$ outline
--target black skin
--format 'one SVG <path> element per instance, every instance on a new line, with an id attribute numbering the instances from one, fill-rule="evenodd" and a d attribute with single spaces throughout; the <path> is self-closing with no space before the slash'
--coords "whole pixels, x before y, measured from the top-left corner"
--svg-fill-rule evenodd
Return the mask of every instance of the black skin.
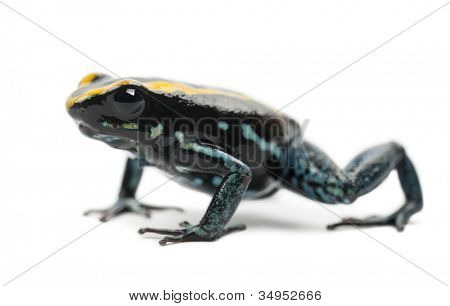
<path id="1" fill-rule="evenodd" d="M 175 178 L 178 182 L 212 194 L 212 199 L 206 213 L 197 225 L 181 222 L 181 229 L 171 230 L 147 228 L 140 229 L 139 233 L 153 232 L 167 235 L 159 244 L 193 241 L 213 241 L 228 233 L 245 229 L 243 225 L 226 227 L 243 197 L 256 199 L 268 197 L 283 187 L 319 202 L 330 204 L 344 203 L 349 204 L 378 186 L 392 170 L 396 170 L 406 199 L 405 204 L 388 216 L 363 219 L 349 218 L 328 226 L 329 229 L 349 225 L 364 226 L 393 225 L 400 231 L 404 229 L 411 216 L 422 209 L 423 202 L 420 184 L 415 170 L 403 147 L 393 142 L 368 149 L 357 156 L 343 169 L 338 168 L 332 160 L 319 149 L 303 139 L 300 126 L 288 116 L 277 114 L 262 104 L 233 92 L 217 91 L 185 91 L 184 87 L 171 92 L 152 88 L 147 83 L 156 80 L 135 78 L 130 82 L 111 87 L 104 92 L 92 94 L 85 93 L 120 81 L 104 75 L 98 75 L 91 83 L 75 91 L 71 97 L 76 97 L 84 93 L 88 98 L 68 105 L 68 112 L 74 118 L 83 134 L 104 142 L 113 147 L 131 152 L 135 157 L 128 159 L 117 203 L 108 209 L 87 211 L 101 213 L 101 220 L 105 221 L 125 211 L 132 211 L 149 216 L 152 210 L 177 208 L 149 206 L 134 199 L 144 168 L 149 166 L 159 168 Z M 189 84 L 195 90 L 201 88 Z"/>

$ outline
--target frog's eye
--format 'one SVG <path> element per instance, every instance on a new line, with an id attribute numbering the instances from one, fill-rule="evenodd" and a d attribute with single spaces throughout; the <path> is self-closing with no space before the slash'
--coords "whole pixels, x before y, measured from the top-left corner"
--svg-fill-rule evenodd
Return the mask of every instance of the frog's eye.
<path id="1" fill-rule="evenodd" d="M 117 117 L 122 120 L 130 120 L 138 118 L 144 110 L 145 106 L 145 99 L 140 90 L 134 87 L 122 87 L 113 93 L 111 97 L 113 103 L 113 107 Z"/>

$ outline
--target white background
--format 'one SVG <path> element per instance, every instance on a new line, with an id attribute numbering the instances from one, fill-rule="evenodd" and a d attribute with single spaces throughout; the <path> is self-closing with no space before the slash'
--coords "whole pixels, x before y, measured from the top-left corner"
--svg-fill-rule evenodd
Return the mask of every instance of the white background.
<path id="1" fill-rule="evenodd" d="M 249 301 L 259 304 L 272 304 L 257 301 L 258 290 L 322 290 L 321 302 L 303 302 L 308 304 L 335 305 L 425 304 L 448 305 L 450 274 L 449 262 L 450 164 L 449 120 L 450 4 L 283 110 L 299 120 L 311 119 L 305 138 L 321 147 L 342 166 L 363 149 L 392 139 L 404 144 L 419 172 L 425 199 L 425 209 L 413 217 L 403 234 L 387 227 L 358 230 L 351 228 L 328 232 L 325 225 L 339 220 L 336 216 L 361 216 L 390 213 L 402 203 L 403 198 L 395 172 L 380 187 L 351 206 L 323 206 L 284 190 L 267 200 L 242 203 L 230 224 L 245 223 L 248 229 L 211 243 L 191 243 L 159 247 L 159 235 L 139 236 L 136 229 L 147 226 L 173 228 L 182 220 L 199 221 L 209 202 L 209 197 L 171 182 L 145 198 L 150 203 L 184 206 L 186 213 L 161 212 L 148 219 L 134 215 L 125 215 L 98 227 L 0 289 L 1 305 L 41 304 L 54 305 L 125 305 L 129 304 L 128 291 L 156 292 L 162 290 L 190 291 L 245 292 Z M 281 107 L 442 5 L 443 1 L 291 1 L 123 1 L 9 1 L 8 4 L 120 76 L 154 76 L 239 90 L 275 107 Z M 65 111 L 64 102 L 81 78 L 91 71 L 107 71 L 4 6 L 0 4 L 0 73 L 1 145 L 0 282 L 5 283 L 99 224 L 95 218 L 80 215 L 85 209 L 111 206 L 118 191 L 126 154 L 82 136 Z M 155 170 L 147 168 L 138 195 L 143 195 L 167 179 Z"/>

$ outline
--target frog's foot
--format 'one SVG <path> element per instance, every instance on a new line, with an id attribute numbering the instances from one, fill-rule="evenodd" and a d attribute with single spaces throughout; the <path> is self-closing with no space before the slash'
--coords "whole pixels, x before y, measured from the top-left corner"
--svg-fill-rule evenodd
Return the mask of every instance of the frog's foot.
<path id="1" fill-rule="evenodd" d="M 95 209 L 87 210 L 84 214 L 85 216 L 96 213 L 100 215 L 99 219 L 101 222 L 105 222 L 123 213 L 129 212 L 133 212 L 142 215 L 146 217 L 150 217 L 152 211 L 159 210 L 172 210 L 183 211 L 181 208 L 169 206 L 152 206 L 144 204 L 134 198 L 125 197 L 123 198 L 119 198 L 111 207 L 104 209 Z"/>
<path id="2" fill-rule="evenodd" d="M 224 229 L 221 233 L 217 235 L 213 235 L 204 228 L 199 225 L 192 226 L 189 222 L 185 221 L 179 224 L 183 229 L 172 230 L 162 229 L 147 228 L 143 228 L 139 229 L 138 233 L 143 234 L 148 232 L 153 233 L 168 235 L 158 242 L 161 246 L 165 246 L 168 243 L 176 243 L 198 241 L 212 241 L 216 240 L 221 237 L 232 232 L 245 230 L 245 225 L 241 225 L 231 226 Z"/>
<path id="3" fill-rule="evenodd" d="M 403 207 L 394 213 L 390 215 L 385 217 L 373 216 L 366 218 L 362 219 L 354 218 L 345 218 L 340 222 L 333 224 L 328 225 L 327 229 L 331 230 L 341 226 L 356 226 L 360 227 L 381 226 L 393 226 L 399 231 L 403 231 L 410 218 L 417 210 L 417 204 L 413 202 L 407 202 Z"/>

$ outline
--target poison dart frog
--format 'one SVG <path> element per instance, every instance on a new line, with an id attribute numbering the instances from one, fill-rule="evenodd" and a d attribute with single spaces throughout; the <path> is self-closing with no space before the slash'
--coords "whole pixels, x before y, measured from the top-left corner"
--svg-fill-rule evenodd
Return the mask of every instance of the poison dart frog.
<path id="1" fill-rule="evenodd" d="M 147 216 L 153 211 L 179 208 L 147 205 L 136 199 L 136 192 L 145 167 L 154 167 L 166 172 L 172 179 L 191 188 L 210 193 L 213 197 L 204 215 L 196 226 L 183 221 L 178 229 L 141 228 L 139 234 L 150 232 L 165 235 L 160 244 L 194 241 L 212 241 L 230 233 L 245 229 L 244 225 L 227 226 L 243 198 L 259 199 L 269 197 L 282 188 L 290 190 L 320 203 L 333 204 L 349 204 L 377 187 L 392 170 L 396 170 L 406 199 L 404 205 L 393 213 L 386 216 L 362 219 L 346 218 L 337 223 L 329 225 L 328 229 L 349 225 L 360 226 L 391 225 L 402 231 L 412 215 L 423 208 L 422 192 L 416 170 L 402 146 L 394 142 L 378 145 L 359 154 L 344 168 L 340 168 L 321 150 L 310 142 L 304 140 L 301 125 L 291 118 L 241 93 L 217 88 L 204 87 L 161 79 L 141 78 L 117 78 L 99 73 L 91 73 L 82 79 L 78 87 L 67 100 L 66 107 L 82 134 L 105 143 L 114 148 L 133 153 L 126 163 L 123 178 L 117 201 L 109 209 L 91 210 L 85 214 L 100 213 L 100 221 L 106 221 L 124 212 L 133 212 Z"/>

